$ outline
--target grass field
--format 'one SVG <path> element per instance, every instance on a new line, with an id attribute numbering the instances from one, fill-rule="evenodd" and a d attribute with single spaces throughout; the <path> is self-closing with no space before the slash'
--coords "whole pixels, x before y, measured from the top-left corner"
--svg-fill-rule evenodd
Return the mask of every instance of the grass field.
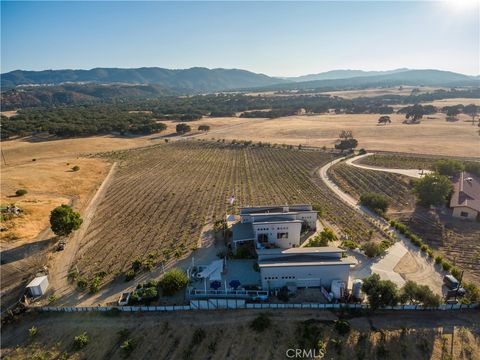
<path id="1" fill-rule="evenodd" d="M 261 147 L 247 147 L 197 141 L 183 141 L 140 150 L 133 150 L 111 154 L 112 158 L 123 160 L 110 186 L 82 243 L 76 264 L 80 272 L 88 277 L 100 271 L 108 272 L 107 279 L 129 268 L 134 259 L 144 260 L 152 253 L 156 254 L 157 262 L 185 254 L 195 247 L 202 228 L 206 223 L 224 216 L 227 210 L 227 201 L 231 193 L 235 194 L 237 206 L 294 203 L 318 203 L 323 209 L 324 217 L 339 228 L 341 232 L 360 242 L 369 237 L 368 231 L 373 228 L 367 220 L 335 197 L 316 175 L 314 170 L 334 158 L 331 154 L 322 152 Z M 380 237 L 384 235 L 374 232 L 374 237 Z"/>
<path id="2" fill-rule="evenodd" d="M 413 209 L 415 205 L 415 199 L 412 193 L 412 186 L 409 178 L 405 176 L 384 172 L 362 169 L 340 162 L 329 170 L 329 175 L 336 184 L 345 192 L 351 195 L 355 198 L 359 200 L 361 195 L 368 192 L 375 192 L 383 195 L 390 201 L 390 210 L 399 211 Z"/>
<path id="3" fill-rule="evenodd" d="M 392 123 L 388 125 L 378 125 L 379 114 L 329 114 L 327 115 L 301 116 L 292 116 L 274 119 L 252 119 L 231 129 L 227 127 L 218 129 L 202 136 L 208 139 L 213 137 L 217 139 L 242 139 L 281 144 L 302 144 L 319 147 L 324 146 L 332 148 L 342 130 L 351 130 L 359 142 L 358 147 L 372 150 L 453 156 L 480 157 L 480 139 L 477 126 L 473 126 L 468 116 L 460 115 L 457 122 L 447 122 L 444 114 L 435 114 L 424 118 L 420 124 L 412 125 L 403 124 L 404 116 L 397 114 L 391 114 Z M 211 119 L 211 124 L 215 123 L 216 119 Z M 226 118 L 218 120 L 224 122 Z"/>
<path id="4" fill-rule="evenodd" d="M 455 359 L 476 360 L 480 351 L 478 335 L 479 328 L 474 319 L 478 315 L 471 312 L 432 314 L 428 312 L 405 313 L 401 314 L 384 313 L 350 318 L 351 330 L 345 335 L 340 335 L 334 328 L 335 314 L 327 311 L 283 310 L 266 313 L 270 322 L 262 332 L 251 329 L 251 324 L 260 315 L 261 311 L 231 310 L 227 311 L 202 311 L 169 313 L 129 314 L 110 316 L 89 313 L 27 315 L 14 324 L 6 326 L 2 331 L 2 359 L 123 359 L 285 359 L 287 349 L 318 349 L 319 344 L 325 346 L 327 359 L 429 359 L 434 360 Z M 74 347 L 74 337 L 85 332 L 89 340 L 86 346 L 80 349 Z M 127 338 L 133 345 L 129 353 L 120 347 Z M 29 337 L 29 331 L 35 325 L 37 334 Z"/>

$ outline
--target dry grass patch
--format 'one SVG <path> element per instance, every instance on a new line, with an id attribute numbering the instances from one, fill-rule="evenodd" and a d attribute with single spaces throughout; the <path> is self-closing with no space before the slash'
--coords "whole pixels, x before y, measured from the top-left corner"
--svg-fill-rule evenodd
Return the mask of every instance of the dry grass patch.
<path id="1" fill-rule="evenodd" d="M 210 134 L 200 135 L 204 138 L 239 139 L 244 139 L 281 144 L 303 144 L 320 147 L 325 146 L 332 148 L 337 140 L 340 132 L 346 129 L 352 131 L 355 138 L 359 140 L 358 148 L 387 151 L 458 156 L 480 156 L 480 138 L 478 134 L 478 127 L 472 125 L 469 117 L 462 114 L 457 122 L 447 122 L 444 114 L 439 113 L 433 115 L 425 116 L 421 123 L 416 125 L 410 125 L 402 124 L 405 118 L 402 114 L 391 114 L 392 123 L 388 125 L 378 125 L 379 114 L 332 114 L 308 116 L 291 116 L 268 120 L 262 119 L 249 119 L 244 124 L 240 124 L 233 129 L 227 127 L 218 129 Z"/>

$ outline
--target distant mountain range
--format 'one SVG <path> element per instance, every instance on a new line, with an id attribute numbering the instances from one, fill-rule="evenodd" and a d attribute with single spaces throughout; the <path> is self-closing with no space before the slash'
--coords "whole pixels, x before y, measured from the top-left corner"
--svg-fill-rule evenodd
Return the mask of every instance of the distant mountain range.
<path id="1" fill-rule="evenodd" d="M 97 68 L 89 70 L 60 70 L 28 71 L 18 70 L 1 74 L 2 88 L 9 88 L 21 85 L 60 85 L 66 83 L 133 84 L 142 84 L 159 85 L 179 93 L 194 93 L 211 92 L 241 88 L 265 86 L 287 82 L 284 80 L 270 77 L 265 75 L 237 69 L 210 69 L 198 67 L 181 70 L 173 70 L 154 67 L 149 68 L 124 69 L 116 68 Z"/>
<path id="2" fill-rule="evenodd" d="M 2 109 L 35 106 L 50 106 L 73 105 L 100 101 L 153 99 L 167 95 L 210 93 L 224 91 L 323 91 L 357 89 L 405 85 L 416 86 L 437 86 L 441 87 L 480 86 L 480 78 L 447 71 L 399 69 L 387 71 L 337 70 L 291 78 L 277 78 L 238 69 L 210 69 L 197 67 L 183 70 L 172 70 L 160 68 L 139 68 L 135 69 L 99 68 L 88 70 L 60 70 L 28 71 L 18 70 L 1 74 L 2 95 L 1 93 Z"/>
<path id="3" fill-rule="evenodd" d="M 345 70 L 333 70 L 316 74 L 311 74 L 302 76 L 294 77 L 287 77 L 282 79 L 296 82 L 300 82 L 322 80 L 345 79 L 357 77 L 373 76 L 378 75 L 387 75 L 407 71 L 410 69 L 404 68 L 400 69 L 385 71 L 374 71 L 352 70 L 347 69 Z"/>

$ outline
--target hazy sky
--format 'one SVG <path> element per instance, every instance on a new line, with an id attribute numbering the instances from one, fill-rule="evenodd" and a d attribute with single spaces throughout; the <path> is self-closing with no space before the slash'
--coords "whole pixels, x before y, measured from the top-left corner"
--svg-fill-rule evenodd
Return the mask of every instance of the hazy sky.
<path id="1" fill-rule="evenodd" d="M 159 66 L 169 68 L 207 67 L 239 68 L 276 76 L 293 76 L 342 68 L 372 70 L 385 70 L 403 67 L 414 68 L 435 68 L 471 74 L 479 74 L 479 0 L 454 0 L 447 2 L 382 1 L 372 2 L 355 1 L 346 2 L 91 2 L 1 2 L 1 72 L 17 69 L 33 70 L 75 68 Z"/>

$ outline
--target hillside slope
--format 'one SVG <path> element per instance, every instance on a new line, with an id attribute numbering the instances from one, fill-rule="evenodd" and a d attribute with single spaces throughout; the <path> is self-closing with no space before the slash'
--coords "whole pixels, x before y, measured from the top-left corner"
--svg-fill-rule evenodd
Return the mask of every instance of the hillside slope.
<path id="1" fill-rule="evenodd" d="M 16 70 L 1 75 L 2 87 L 9 88 L 21 85 L 40 85 L 51 84 L 56 85 L 71 82 L 79 83 L 84 82 L 90 82 L 104 84 L 156 84 L 182 93 L 199 92 L 209 92 L 247 87 L 267 86 L 287 82 L 284 80 L 270 77 L 265 75 L 237 69 L 211 69 L 196 67 L 188 69 L 174 70 L 155 67 L 126 69 L 114 68 L 97 68 L 89 70 L 58 70 L 30 71 Z"/>

